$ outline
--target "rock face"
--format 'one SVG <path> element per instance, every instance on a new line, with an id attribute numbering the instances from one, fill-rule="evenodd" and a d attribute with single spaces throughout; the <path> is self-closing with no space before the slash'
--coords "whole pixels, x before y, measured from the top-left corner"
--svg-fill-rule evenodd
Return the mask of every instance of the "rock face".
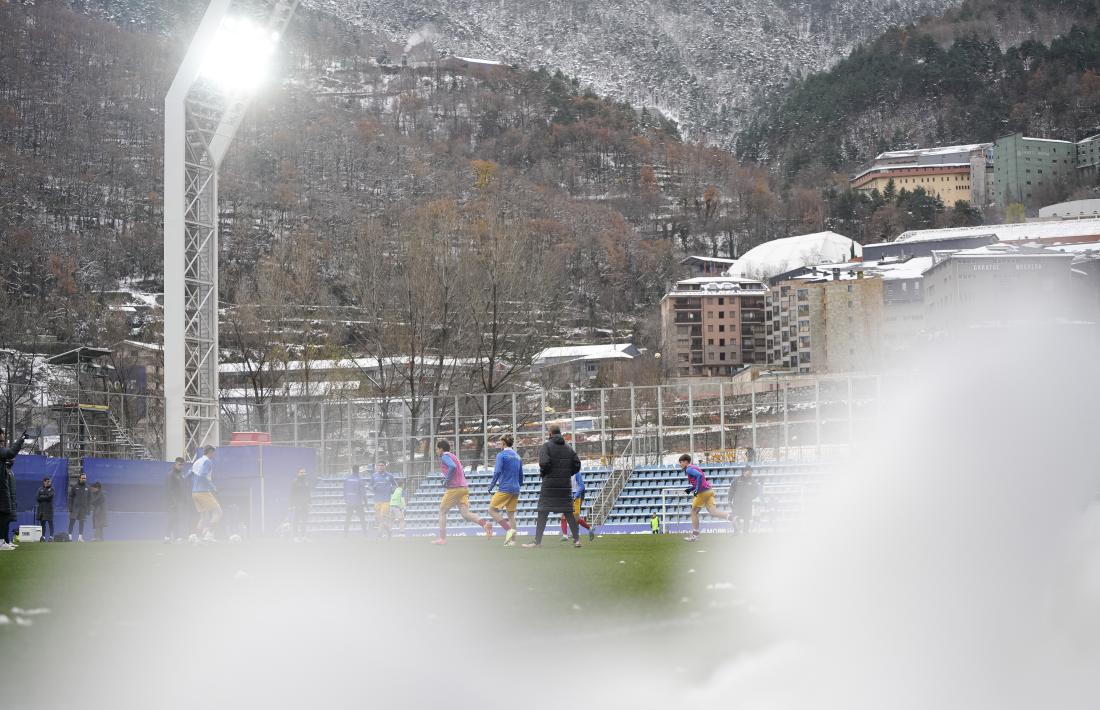
<path id="1" fill-rule="evenodd" d="M 958 0 L 723 0 L 577 0 L 410 0 L 398 3 L 380 0 L 303 0 L 306 7 L 335 15 L 371 34 L 378 33 L 394 42 L 392 54 L 446 50 L 459 55 L 491 58 L 532 67 L 555 67 L 591 85 L 597 92 L 641 106 L 654 106 L 678 121 L 684 135 L 728 145 L 754 103 L 764 101 L 794 77 L 828 67 L 860 42 L 877 36 L 883 29 L 958 5 Z"/>

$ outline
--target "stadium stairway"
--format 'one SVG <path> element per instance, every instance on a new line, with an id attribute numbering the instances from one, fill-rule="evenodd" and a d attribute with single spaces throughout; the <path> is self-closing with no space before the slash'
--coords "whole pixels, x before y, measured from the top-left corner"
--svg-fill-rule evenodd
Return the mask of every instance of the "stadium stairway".
<path id="1" fill-rule="evenodd" d="M 656 511 L 669 531 L 676 532 L 690 528 L 690 497 L 683 492 L 686 482 L 683 473 L 674 465 L 639 466 L 629 472 L 613 506 L 599 530 L 606 533 L 650 532 L 649 517 Z M 829 469 L 819 464 L 787 463 L 754 464 L 754 475 L 763 483 L 763 495 L 756 501 L 754 529 L 761 532 L 785 529 L 793 525 Z M 344 509 L 342 489 L 343 476 L 319 479 L 313 491 L 309 532 L 315 534 L 343 533 Z M 429 535 L 435 532 L 438 522 L 438 505 L 443 493 L 440 477 L 434 475 L 422 483 L 418 491 L 406 503 L 406 535 Z M 535 522 L 539 483 L 537 465 L 527 465 L 517 514 L 521 531 L 532 532 Z M 727 510 L 726 498 L 730 483 L 741 474 L 745 464 L 704 464 L 703 468 L 717 495 L 719 510 Z M 492 474 L 491 469 L 479 468 L 468 472 L 471 511 L 486 518 L 489 497 L 487 490 Z M 606 467 L 583 468 L 587 491 L 587 502 L 583 514 L 589 514 L 589 503 L 597 501 L 612 472 Z M 448 535 L 479 535 L 481 530 L 462 519 L 453 509 L 448 520 Z M 703 530 L 725 531 L 730 528 L 724 520 L 712 520 L 702 512 Z M 360 532 L 358 521 L 353 519 L 350 530 Z M 373 510 L 368 501 L 368 514 L 373 528 Z M 554 518 L 548 532 L 556 530 L 557 522 Z"/>

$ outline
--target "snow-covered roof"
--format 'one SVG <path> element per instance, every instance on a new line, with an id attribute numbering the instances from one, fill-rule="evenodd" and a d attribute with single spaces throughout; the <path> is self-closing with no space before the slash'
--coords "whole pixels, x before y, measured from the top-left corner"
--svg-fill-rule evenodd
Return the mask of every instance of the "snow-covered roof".
<path id="1" fill-rule="evenodd" d="M 379 359 L 362 357 L 333 360 L 293 361 L 285 362 L 272 362 L 267 365 L 267 369 L 279 372 L 308 370 L 315 371 L 358 369 L 369 372 L 380 367 Z M 219 363 L 219 373 L 243 373 L 248 371 L 247 363 L 241 362 Z M 476 365 L 479 361 L 474 358 L 444 358 L 444 367 L 463 367 Z M 400 367 L 407 366 L 411 360 L 406 355 L 392 358 L 386 358 L 381 362 L 388 367 Z M 420 362 L 426 367 L 435 365 L 435 359 L 430 356 Z"/>
<path id="2" fill-rule="evenodd" d="M 857 174 L 857 178 L 874 173 L 889 172 L 897 172 L 910 171 L 919 169 L 923 171 L 949 169 L 957 171 L 966 170 L 970 170 L 970 163 L 951 163 L 919 164 L 905 163 L 903 164 L 890 164 L 872 167 L 865 170 Z"/>
<path id="3" fill-rule="evenodd" d="M 1100 216 L 1100 199 L 1084 199 L 1059 203 L 1040 208 L 1039 213 L 1040 219 L 1050 219 L 1064 217 L 1075 218 L 1093 216 Z"/>
<path id="4" fill-rule="evenodd" d="M 112 347 L 117 349 L 121 346 L 127 346 L 139 349 L 154 351 L 163 351 L 163 346 L 159 344 L 149 343 L 131 340 L 121 340 Z"/>
<path id="5" fill-rule="evenodd" d="M 860 273 L 869 278 L 879 277 L 885 281 L 921 278 L 924 271 L 934 263 L 931 256 L 910 258 L 903 261 L 892 259 L 873 261 L 843 262 L 817 265 L 810 272 L 794 277 L 792 281 L 811 281 L 825 279 L 831 280 L 837 275 L 841 280 L 858 279 Z"/>
<path id="6" fill-rule="evenodd" d="M 933 259 L 930 255 L 925 257 L 914 257 L 904 262 L 886 263 L 878 262 L 875 267 L 885 281 L 920 278 L 926 270 L 933 265 Z"/>
<path id="7" fill-rule="evenodd" d="M 634 349 L 634 345 L 630 343 L 616 343 L 614 344 L 569 346 L 547 348 L 536 355 L 532 362 L 537 365 L 558 360 L 593 360 L 616 359 L 633 359 L 634 355 L 627 351 Z"/>
<path id="8" fill-rule="evenodd" d="M 862 247 L 850 238 L 830 231 L 826 231 L 768 241 L 751 249 L 733 264 L 727 273 L 731 276 L 759 279 L 765 279 L 800 268 L 844 261 L 850 258 L 854 247 L 856 256 L 862 255 Z"/>
<path id="9" fill-rule="evenodd" d="M 1083 237 L 1095 237 L 1100 240 L 1100 219 L 1082 219 L 1078 220 L 1022 223 L 907 231 L 898 236 L 895 242 L 911 242 L 941 240 L 990 235 L 995 236 L 1000 242 L 1019 241 L 1067 239 L 1079 239 Z"/>
<path id="10" fill-rule="evenodd" d="M 482 59 L 478 58 L 464 57 L 455 55 L 453 59 L 474 64 L 495 65 L 503 65 L 503 62 L 498 60 Z"/>
<path id="11" fill-rule="evenodd" d="M 1056 245 L 1052 245 L 1047 248 L 1064 253 L 1081 254 L 1086 254 L 1095 253 L 1100 254 L 1100 241 L 1095 242 L 1087 242 L 1070 244 Z"/>
<path id="12" fill-rule="evenodd" d="M 268 389 L 269 393 L 279 397 L 286 397 L 317 396 L 341 393 L 354 393 L 359 391 L 360 381 L 331 381 L 323 380 L 308 383 L 291 381 L 278 384 Z M 225 399 L 249 399 L 255 397 L 255 393 L 251 387 L 240 387 L 238 388 L 224 388 L 219 390 L 219 397 Z"/>
<path id="13" fill-rule="evenodd" d="M 711 263 L 724 264 L 728 265 L 732 264 L 737 260 L 728 258 L 701 256 L 690 255 L 681 260 L 681 264 L 691 261 L 697 261 Z"/>
<path id="14" fill-rule="evenodd" d="M 967 153 L 985 149 L 993 144 L 981 143 L 979 144 L 972 144 L 926 148 L 913 149 L 883 152 L 876 157 L 876 160 L 893 159 L 911 157 L 926 156 L 947 155 L 957 153 Z"/>
<path id="15" fill-rule="evenodd" d="M 1036 138 L 1034 137 L 1023 136 L 1022 139 L 1027 141 L 1038 142 L 1047 142 L 1063 144 L 1073 144 L 1073 142 L 1059 139 Z"/>
<path id="16" fill-rule="evenodd" d="M 1071 255 L 1053 250 L 1042 248 L 1029 248 L 1025 246 L 1020 247 L 1009 244 L 991 244 L 984 246 L 961 250 L 950 250 L 933 252 L 933 259 L 937 261 L 947 258 L 980 258 L 1013 256 L 1041 258 L 1050 258 L 1071 259 Z"/>

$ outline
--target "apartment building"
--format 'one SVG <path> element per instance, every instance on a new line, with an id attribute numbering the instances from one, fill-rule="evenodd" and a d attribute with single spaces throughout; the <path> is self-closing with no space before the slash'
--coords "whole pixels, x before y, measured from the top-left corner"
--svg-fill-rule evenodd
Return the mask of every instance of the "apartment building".
<path id="1" fill-rule="evenodd" d="M 768 366 L 793 370 L 804 373 L 827 373 L 869 371 L 880 367 L 884 298 L 884 282 L 880 276 L 867 276 L 863 270 L 837 268 L 818 271 L 772 285 L 769 292 L 765 334 Z"/>
<path id="2" fill-rule="evenodd" d="M 765 342 L 765 302 L 768 290 L 762 281 L 734 277 L 699 277 L 679 281 L 661 301 L 661 316 L 664 354 L 674 377 L 712 377 L 732 375 L 746 365 L 766 362 Z"/>
<path id="3" fill-rule="evenodd" d="M 958 252 L 938 252 L 933 255 L 934 263 L 924 274 L 926 315 L 926 326 L 931 332 L 942 333 L 984 325 L 1019 323 L 1070 317 L 1074 314 L 1072 271 L 1073 254 L 1036 247 L 997 244 Z"/>
<path id="4" fill-rule="evenodd" d="M 892 180 L 895 191 L 923 189 L 928 193 L 938 197 L 947 205 L 954 205 L 957 201 L 964 200 L 975 206 L 983 206 L 989 202 L 988 186 L 993 176 L 993 143 L 975 144 L 883 152 L 850 177 L 850 185 L 854 190 L 869 194 L 875 190 L 883 194 Z"/>
<path id="5" fill-rule="evenodd" d="M 994 145 L 994 195 L 996 203 L 1001 206 L 1017 203 L 1033 206 L 1051 203 L 1064 187 L 1075 184 L 1084 177 L 1095 174 L 1096 165 L 1100 162 L 1100 136 L 1094 136 L 1078 142 L 1051 139 L 1027 137 L 1019 132 L 998 139 Z"/>

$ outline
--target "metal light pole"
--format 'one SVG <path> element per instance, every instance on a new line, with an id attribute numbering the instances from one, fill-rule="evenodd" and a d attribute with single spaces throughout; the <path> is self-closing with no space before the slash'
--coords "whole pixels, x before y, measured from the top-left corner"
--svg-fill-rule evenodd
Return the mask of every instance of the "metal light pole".
<path id="1" fill-rule="evenodd" d="M 165 99 L 164 210 L 164 324 L 165 458 L 189 454 L 202 445 L 219 443 L 218 382 L 218 220 L 217 177 L 219 168 L 276 45 L 296 7 L 298 0 L 215 0 L 211 1 Z"/>

